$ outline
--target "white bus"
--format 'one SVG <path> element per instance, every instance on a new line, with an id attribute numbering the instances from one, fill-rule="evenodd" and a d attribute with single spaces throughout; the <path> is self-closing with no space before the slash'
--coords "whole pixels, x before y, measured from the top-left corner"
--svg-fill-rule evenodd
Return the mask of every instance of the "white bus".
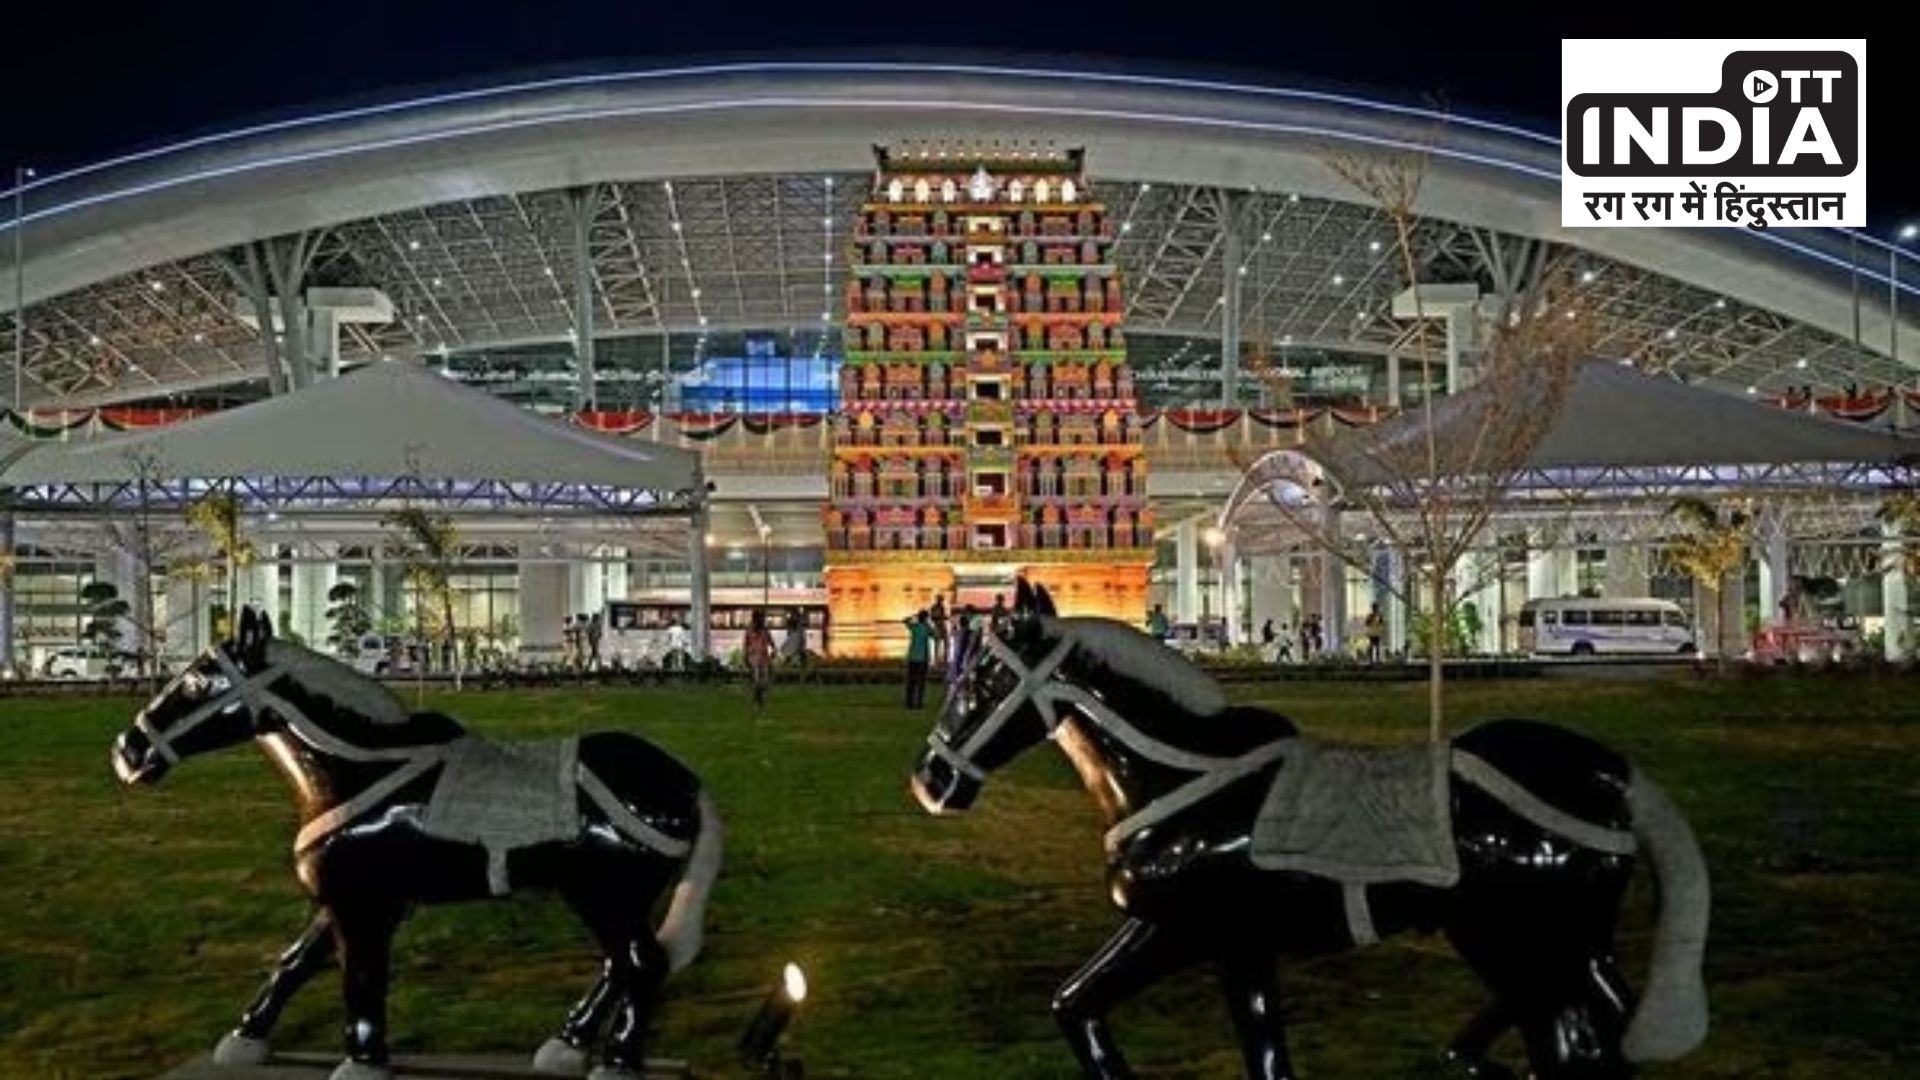
<path id="1" fill-rule="evenodd" d="M 1695 634 L 1684 612 L 1674 602 L 1652 599 L 1563 598 L 1528 600 L 1519 614 L 1519 637 L 1522 650 L 1538 655 L 1586 656 L 1636 654 L 1692 654 L 1696 648 Z"/>

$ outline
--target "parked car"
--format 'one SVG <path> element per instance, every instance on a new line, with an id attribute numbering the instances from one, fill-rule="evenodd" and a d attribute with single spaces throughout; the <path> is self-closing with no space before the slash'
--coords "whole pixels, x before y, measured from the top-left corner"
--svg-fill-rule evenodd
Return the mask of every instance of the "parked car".
<path id="1" fill-rule="evenodd" d="M 132 654 L 95 645 L 76 645 L 56 649 L 49 654 L 43 664 L 42 673 L 45 677 L 61 679 L 100 679 L 117 677 L 123 673 L 135 670 L 138 660 Z"/>
<path id="2" fill-rule="evenodd" d="M 1763 628 L 1756 636 L 1748 656 L 1751 662 L 1777 664 L 1798 663 L 1807 664 L 1840 663 L 1864 651 L 1864 642 L 1857 628 L 1819 621 L 1779 622 Z"/>

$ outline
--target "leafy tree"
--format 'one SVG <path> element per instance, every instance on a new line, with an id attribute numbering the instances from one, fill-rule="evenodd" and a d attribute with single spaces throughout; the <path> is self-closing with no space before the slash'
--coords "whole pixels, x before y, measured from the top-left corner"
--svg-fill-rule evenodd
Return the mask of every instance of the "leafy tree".
<path id="1" fill-rule="evenodd" d="M 1753 518 L 1750 509 L 1741 502 L 1721 508 L 1705 498 L 1690 496 L 1677 499 L 1668 507 L 1667 515 L 1681 529 L 1669 542 L 1669 553 L 1674 563 L 1687 573 L 1707 598 L 1702 615 L 1702 634 L 1714 654 L 1718 656 L 1721 627 L 1721 591 L 1727 575 L 1742 565 Z"/>
<path id="2" fill-rule="evenodd" d="M 337 654 L 349 657 L 358 655 L 360 639 L 372 630 L 372 619 L 359 602 L 359 588 L 350 581 L 339 581 L 330 588 L 327 595 L 329 606 L 325 615 L 332 626 L 326 642 Z"/>
<path id="3" fill-rule="evenodd" d="M 122 621 L 130 616 L 131 608 L 127 601 L 121 598 L 115 585 L 108 581 L 95 580 L 80 588 L 79 600 L 87 619 L 81 633 L 82 641 L 111 653 L 117 650 L 122 636 Z"/>

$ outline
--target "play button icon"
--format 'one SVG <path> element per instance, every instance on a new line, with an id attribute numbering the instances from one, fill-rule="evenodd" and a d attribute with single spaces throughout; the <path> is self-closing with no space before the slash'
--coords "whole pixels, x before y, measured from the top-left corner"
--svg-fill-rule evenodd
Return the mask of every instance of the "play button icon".
<path id="1" fill-rule="evenodd" d="M 1779 88 L 1779 81 L 1773 73 L 1765 71 L 1755 71 L 1748 74 L 1743 84 L 1745 94 L 1751 103 L 1765 104 L 1776 98 Z"/>

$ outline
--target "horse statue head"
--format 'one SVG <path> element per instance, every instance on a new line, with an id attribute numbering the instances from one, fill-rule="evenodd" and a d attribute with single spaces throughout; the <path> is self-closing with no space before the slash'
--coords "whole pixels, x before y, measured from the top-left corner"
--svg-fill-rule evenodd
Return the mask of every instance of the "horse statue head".
<path id="1" fill-rule="evenodd" d="M 115 774 L 126 784 L 153 784 L 162 778 L 171 766 L 188 757 L 232 746 L 254 738 L 257 711 L 254 707 L 263 674 L 272 671 L 266 654 L 274 633 L 271 618 L 248 607 L 241 614 L 237 636 L 203 651 L 138 712 L 131 726 L 113 741 L 111 755 Z"/>
<path id="2" fill-rule="evenodd" d="M 991 629 L 972 638 L 968 654 L 962 659 L 957 680 L 949 687 L 946 702 L 912 778 L 911 789 L 918 802 L 931 813 L 959 812 L 971 807 L 989 773 L 1050 735 L 1051 725 L 1031 695 L 1018 693 L 1024 682 L 1046 680 L 1063 657 L 1055 656 L 1035 667 L 1028 655 L 1037 650 L 1043 636 L 1042 619 L 1057 615 L 1054 602 L 1043 586 L 1035 588 L 1023 578 L 1017 582 L 1014 606 L 1000 634 Z"/>

